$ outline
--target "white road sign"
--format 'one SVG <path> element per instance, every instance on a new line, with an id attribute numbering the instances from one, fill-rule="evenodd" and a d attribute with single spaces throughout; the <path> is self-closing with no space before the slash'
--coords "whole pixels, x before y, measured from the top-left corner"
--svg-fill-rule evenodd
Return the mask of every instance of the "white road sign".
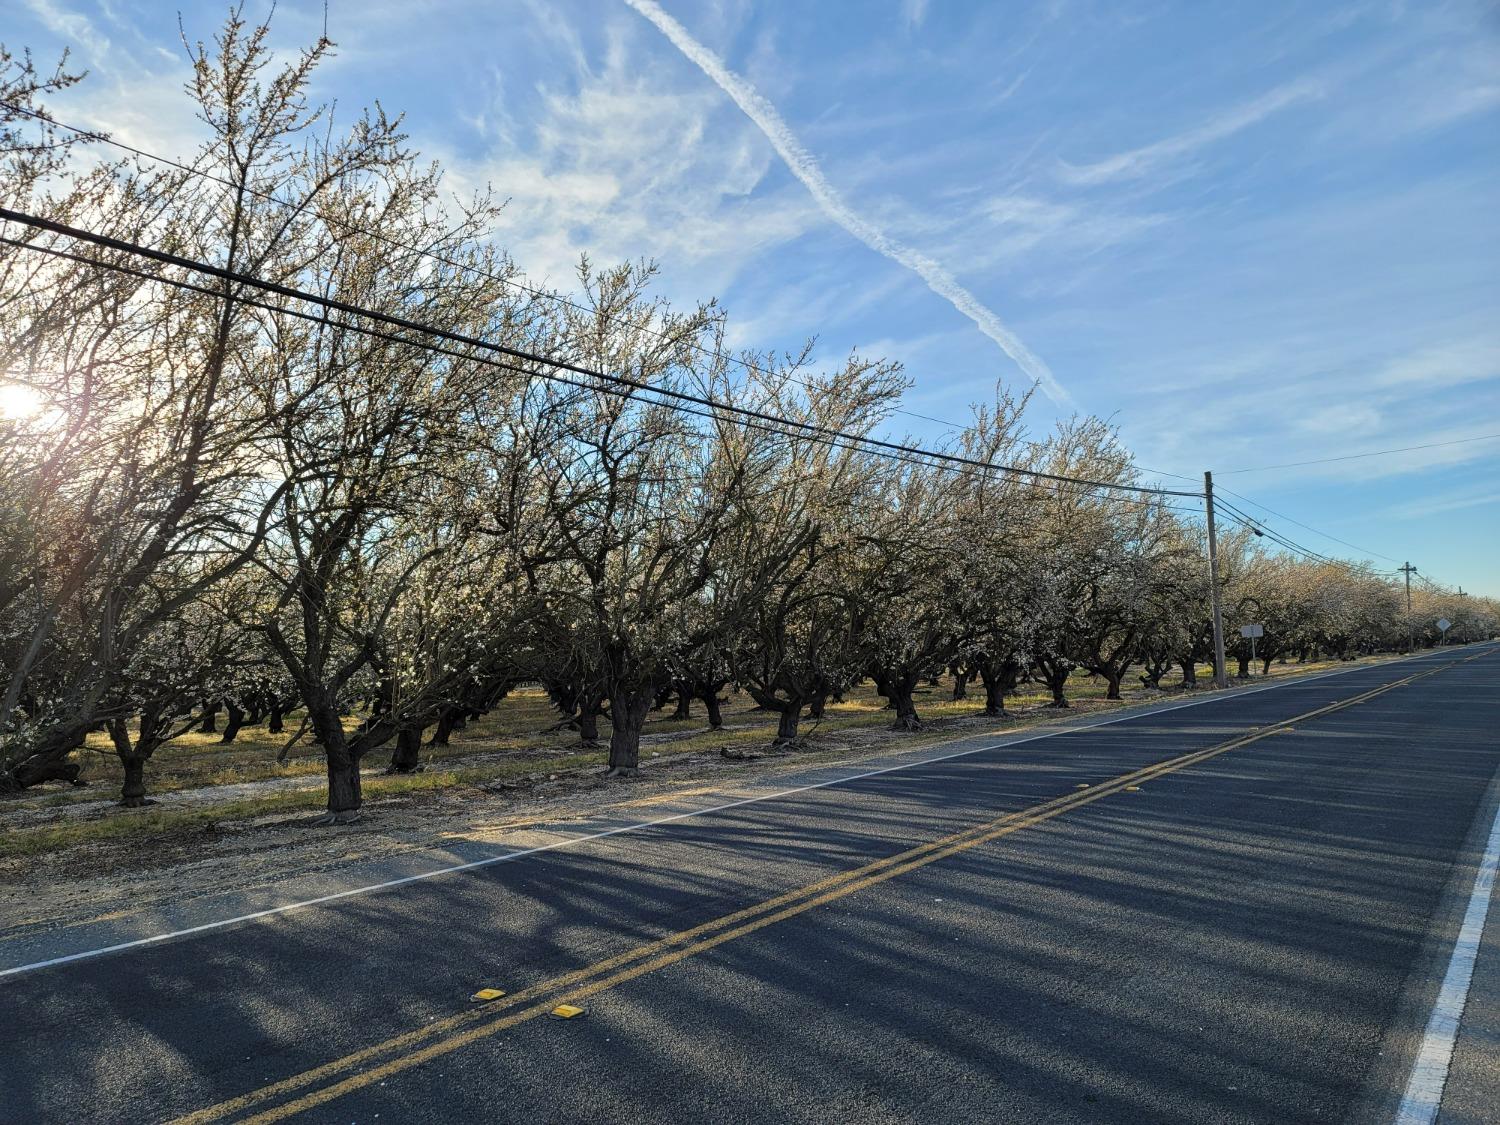
<path id="1" fill-rule="evenodd" d="M 1240 633 L 1243 638 L 1259 638 L 1264 636 L 1264 628 L 1263 624 L 1257 623 L 1245 625 L 1240 627 Z"/>
<path id="2" fill-rule="evenodd" d="M 1445 633 L 1451 627 L 1452 623 L 1446 618 L 1441 618 L 1435 623 L 1441 632 Z"/>

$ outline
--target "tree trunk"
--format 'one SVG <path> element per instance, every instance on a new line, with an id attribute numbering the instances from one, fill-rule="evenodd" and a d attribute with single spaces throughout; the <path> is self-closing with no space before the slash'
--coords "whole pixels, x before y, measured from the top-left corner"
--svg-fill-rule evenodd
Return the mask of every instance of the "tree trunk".
<path id="1" fill-rule="evenodd" d="M 992 670 L 986 662 L 980 669 L 980 678 L 985 691 L 985 705 L 983 714 L 992 717 L 1008 717 L 1004 702 L 1006 687 L 1005 680 L 999 672 Z"/>
<path id="2" fill-rule="evenodd" d="M 216 718 L 219 708 L 218 704 L 205 702 L 202 707 L 201 721 L 198 728 L 199 732 L 209 734 L 216 733 Z"/>
<path id="3" fill-rule="evenodd" d="M 325 825 L 349 823 L 359 819 L 362 799 L 359 759 L 352 751 L 342 724 L 337 703 L 321 684 L 303 685 L 302 696 L 312 730 L 324 749 L 327 779 L 327 816 L 320 822 Z"/>
<path id="4" fill-rule="evenodd" d="M 1185 688 L 1191 688 L 1196 686 L 1197 681 L 1195 661 L 1190 660 L 1180 661 L 1182 676 L 1182 686 Z"/>
<path id="5" fill-rule="evenodd" d="M 616 691 L 610 697 L 610 718 L 612 730 L 610 739 L 607 776 L 635 776 L 639 771 L 639 758 L 640 740 L 646 717 L 650 710 L 653 694 L 649 689 Z"/>
<path id="6" fill-rule="evenodd" d="M 817 694 L 812 697 L 808 704 L 808 718 L 815 720 L 821 720 L 824 716 L 827 699 L 826 694 Z"/>
<path id="7" fill-rule="evenodd" d="M 144 779 L 145 758 L 132 755 L 122 759 L 124 778 L 121 793 L 120 805 L 128 808 L 142 807 L 148 804 Z"/>
<path id="8" fill-rule="evenodd" d="M 128 721 L 122 717 L 111 719 L 105 726 L 124 771 L 120 805 L 131 808 L 142 807 L 153 802 L 147 800 L 144 779 L 144 766 L 161 740 L 162 732 L 159 712 L 148 706 L 140 715 L 137 737 L 132 741 Z"/>
<path id="9" fill-rule="evenodd" d="M 1248 653 L 1243 651 L 1238 653 L 1236 657 L 1238 664 L 1238 679 L 1245 679 L 1249 677 L 1249 658 Z"/>
<path id="10" fill-rule="evenodd" d="M 226 724 L 220 740 L 220 744 L 230 744 L 234 742 L 239 731 L 246 722 L 246 714 L 236 703 L 226 700 Z"/>
<path id="11" fill-rule="evenodd" d="M 451 707 L 443 707 L 439 711 L 435 728 L 431 741 L 432 746 L 449 746 L 452 732 L 464 726 L 463 712 L 457 708 Z"/>
<path id="12" fill-rule="evenodd" d="M 420 762 L 420 749 L 422 742 L 423 726 L 417 723 L 411 723 L 403 726 L 398 730 L 395 744 L 387 773 L 410 773 L 419 771 L 423 768 Z"/>
<path id="13" fill-rule="evenodd" d="M 917 712 L 913 696 L 913 691 L 916 685 L 916 676 L 895 676 L 888 681 L 890 707 L 896 711 L 896 718 L 889 729 L 896 731 L 914 732 L 923 729 L 923 725 Z"/>
<path id="14" fill-rule="evenodd" d="M 704 692 L 701 697 L 707 711 L 709 727 L 712 731 L 722 729 L 723 721 L 720 700 L 716 689 L 711 689 Z"/>
<path id="15" fill-rule="evenodd" d="M 803 704 L 801 700 L 792 700 L 787 702 L 783 710 L 779 713 L 777 732 L 772 745 L 785 745 L 793 743 L 797 740 Z"/>
<path id="16" fill-rule="evenodd" d="M 691 708 L 692 692 L 685 686 L 681 686 L 677 690 L 677 703 L 675 709 L 668 721 L 691 720 Z"/>
<path id="17" fill-rule="evenodd" d="M 280 734 L 284 732 L 284 721 L 285 707 L 279 699 L 270 703 L 267 727 L 268 733 L 275 734 Z"/>
<path id="18" fill-rule="evenodd" d="M 1051 707 L 1065 709 L 1070 707 L 1065 692 L 1067 682 L 1071 673 L 1071 669 L 1063 667 L 1044 671 L 1044 680 L 1052 695 Z"/>
<path id="19" fill-rule="evenodd" d="M 1106 696 L 1107 700 L 1121 700 L 1121 672 L 1112 667 L 1104 672 L 1108 687 Z"/>
<path id="20" fill-rule="evenodd" d="M 15 766 L 10 774 L 0 777 L 0 792 L 10 792 L 19 791 L 51 780 L 64 781 L 80 787 L 88 784 L 79 780 L 81 765 L 60 760 L 61 755 L 34 754 Z M 65 750 L 60 753 L 64 756 L 70 750 Z"/>
<path id="21" fill-rule="evenodd" d="M 965 700 L 967 696 L 967 686 L 973 675 L 971 668 L 961 666 L 957 662 L 948 667 L 953 677 L 952 700 L 957 701 Z"/>
<path id="22" fill-rule="evenodd" d="M 361 781 L 358 762 L 349 755 L 345 747 L 340 746 L 336 752 L 332 747 L 327 752 L 328 816 L 324 822 L 328 824 L 349 823 L 359 818 L 362 801 Z"/>
<path id="23" fill-rule="evenodd" d="M 583 747 L 597 747 L 600 742 L 598 723 L 600 712 L 599 701 L 587 696 L 580 701 L 576 723 L 580 734 L 580 742 Z"/>

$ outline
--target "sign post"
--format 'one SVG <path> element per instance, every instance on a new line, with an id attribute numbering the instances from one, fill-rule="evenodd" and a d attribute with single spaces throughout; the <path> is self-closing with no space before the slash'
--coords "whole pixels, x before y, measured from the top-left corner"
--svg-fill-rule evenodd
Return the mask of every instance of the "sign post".
<path id="1" fill-rule="evenodd" d="M 1253 623 L 1241 626 L 1240 631 L 1241 636 L 1250 640 L 1250 677 L 1254 676 L 1255 650 L 1255 640 L 1264 636 L 1264 626 L 1260 623 Z"/>

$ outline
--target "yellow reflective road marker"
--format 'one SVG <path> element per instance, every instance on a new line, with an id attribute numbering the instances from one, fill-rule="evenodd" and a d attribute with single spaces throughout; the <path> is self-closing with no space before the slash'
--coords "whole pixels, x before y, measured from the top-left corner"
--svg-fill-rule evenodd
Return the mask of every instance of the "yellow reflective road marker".
<path id="1" fill-rule="evenodd" d="M 1075 785 L 1075 789 L 1085 789 L 1090 788 L 1090 785 L 1087 783 L 1079 783 Z"/>
<path id="2" fill-rule="evenodd" d="M 1126 786 L 1124 791 L 1131 792 L 1140 792 L 1140 786 L 1131 786 Z"/>
<path id="3" fill-rule="evenodd" d="M 476 992 L 470 997 L 471 1001 L 480 1002 L 495 1000 L 506 995 L 505 991 L 499 989 L 486 987 Z"/>
<path id="4" fill-rule="evenodd" d="M 568 1004 L 561 1004 L 551 1010 L 550 1015 L 555 1018 L 564 1019 L 571 1019 L 580 1016 L 584 1014 L 584 1009 L 580 1007 Z"/>

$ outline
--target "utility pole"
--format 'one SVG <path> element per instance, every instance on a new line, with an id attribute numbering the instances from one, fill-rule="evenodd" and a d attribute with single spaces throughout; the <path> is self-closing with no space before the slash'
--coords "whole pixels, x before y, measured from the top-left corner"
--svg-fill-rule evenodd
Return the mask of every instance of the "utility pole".
<path id="1" fill-rule="evenodd" d="M 1210 471 L 1205 471 L 1204 476 L 1211 596 L 1214 650 L 1214 682 L 1217 687 L 1225 689 L 1228 685 L 1227 680 L 1217 552 L 1212 476 Z"/>
<path id="2" fill-rule="evenodd" d="M 1406 607 L 1409 639 L 1408 652 L 1413 654 L 1415 650 L 1414 641 L 1414 627 L 1412 617 L 1411 586 L 1411 576 L 1417 572 L 1417 568 L 1413 567 L 1408 560 L 1398 571 L 1405 573 Z"/>

